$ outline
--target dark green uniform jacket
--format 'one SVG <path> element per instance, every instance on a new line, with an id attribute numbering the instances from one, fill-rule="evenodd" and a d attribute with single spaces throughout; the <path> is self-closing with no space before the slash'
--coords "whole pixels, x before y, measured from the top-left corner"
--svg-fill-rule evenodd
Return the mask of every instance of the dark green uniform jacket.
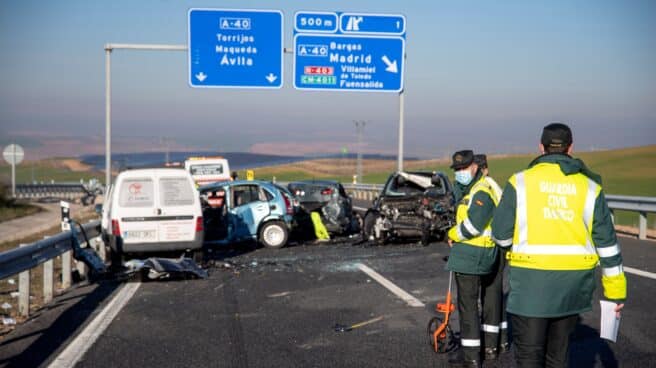
<path id="1" fill-rule="evenodd" d="M 487 247 L 474 246 L 464 243 L 458 242 L 454 242 L 450 252 L 447 268 L 452 271 L 467 274 L 481 275 L 491 273 L 493 269 L 497 259 L 498 250 L 494 247 Z M 468 202 L 473 202 L 467 212 L 467 216 L 473 226 L 481 233 L 489 224 L 492 218 L 495 206 L 494 202 L 488 193 L 479 190 L 470 197 Z M 466 186 L 456 182 L 454 191 L 456 198 L 456 205 L 462 205 L 464 199 L 477 182 L 484 180 L 480 169 L 470 184 Z M 462 235 L 467 239 L 475 238 L 462 223 L 458 223 Z"/>
<path id="2" fill-rule="evenodd" d="M 510 292 L 507 303 L 507 311 L 514 314 L 530 317 L 557 317 L 576 314 L 590 310 L 592 295 L 595 288 L 595 269 L 588 270 L 562 271 L 539 270 L 516 267 L 510 267 Z M 495 212 L 492 227 L 492 237 L 500 244 L 511 243 L 514 233 L 517 199 L 516 190 L 510 182 L 505 186 L 501 200 Z M 611 247 L 618 243 L 611 215 L 602 189 L 595 202 L 592 235 L 592 240 L 596 248 Z M 601 177 L 589 170 L 582 161 L 563 154 L 548 154 L 536 158 L 528 167 L 541 163 L 549 163 L 560 166 L 560 170 L 566 175 L 581 173 L 601 186 Z M 621 253 L 610 257 L 600 259 L 601 267 L 622 266 Z M 619 303 L 624 300 L 614 300 Z"/>

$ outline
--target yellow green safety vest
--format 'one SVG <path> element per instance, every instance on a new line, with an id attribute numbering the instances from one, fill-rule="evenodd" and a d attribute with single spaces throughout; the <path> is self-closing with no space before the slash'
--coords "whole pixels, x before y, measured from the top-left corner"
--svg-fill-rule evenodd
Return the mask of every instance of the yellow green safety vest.
<path id="1" fill-rule="evenodd" d="M 557 164 L 541 163 L 514 175 L 509 181 L 516 190 L 517 198 L 515 225 L 511 251 L 507 255 L 510 266 L 542 270 L 589 270 L 596 266 L 599 259 L 591 237 L 595 202 L 601 190 L 599 185 L 583 174 L 564 175 Z"/>
<path id="2" fill-rule="evenodd" d="M 492 198 L 495 208 L 498 204 L 499 199 L 490 184 L 482 176 L 472 187 L 468 194 L 464 196 L 457 206 L 456 215 L 456 225 L 449 230 L 449 238 L 454 239 L 458 242 L 474 246 L 488 248 L 494 247 L 495 243 L 491 236 L 491 221 L 489 221 L 483 231 L 477 236 L 466 240 L 460 230 L 462 223 L 470 234 L 478 234 L 479 232 L 472 224 L 467 215 L 473 197 L 477 192 L 482 191 L 488 194 Z"/>

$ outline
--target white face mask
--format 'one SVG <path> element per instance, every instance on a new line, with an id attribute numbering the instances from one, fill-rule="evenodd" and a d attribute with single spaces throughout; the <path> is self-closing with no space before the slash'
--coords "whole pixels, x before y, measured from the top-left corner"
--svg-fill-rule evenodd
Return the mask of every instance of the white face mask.
<path id="1" fill-rule="evenodd" d="M 473 178 L 473 177 L 470 170 L 468 169 L 464 169 L 455 172 L 455 180 L 459 183 L 466 186 L 470 184 Z"/>

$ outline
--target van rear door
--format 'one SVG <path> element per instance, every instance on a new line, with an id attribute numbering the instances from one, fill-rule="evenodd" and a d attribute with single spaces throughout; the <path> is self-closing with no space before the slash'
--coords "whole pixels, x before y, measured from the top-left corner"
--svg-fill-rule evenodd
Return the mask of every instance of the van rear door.
<path id="1" fill-rule="evenodd" d="M 156 198 L 154 177 L 144 174 L 144 177 L 126 177 L 116 185 L 118 201 L 116 208 L 117 212 L 116 216 L 120 222 L 121 235 L 125 243 L 153 243 L 158 241 L 157 216 L 155 208 Z"/>
<path id="2" fill-rule="evenodd" d="M 191 179 L 188 174 L 182 175 L 177 175 L 170 173 L 162 173 L 157 176 L 157 210 L 159 219 L 158 226 L 159 241 L 164 242 L 169 242 L 192 241 L 195 239 L 197 218 L 202 216 L 197 192 Z"/>

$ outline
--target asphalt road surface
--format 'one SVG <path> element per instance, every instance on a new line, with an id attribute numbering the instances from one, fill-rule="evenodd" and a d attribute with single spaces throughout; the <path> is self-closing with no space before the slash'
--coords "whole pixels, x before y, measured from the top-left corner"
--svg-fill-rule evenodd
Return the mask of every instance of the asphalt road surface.
<path id="1" fill-rule="evenodd" d="M 426 324 L 435 313 L 436 302 L 444 302 L 449 274 L 444 268 L 448 247 L 441 242 L 425 247 L 413 242 L 378 246 L 357 243 L 355 238 L 333 243 L 297 245 L 279 250 L 240 247 L 215 253 L 209 267 L 210 278 L 201 280 L 159 281 L 106 281 L 96 285 L 83 286 L 57 299 L 51 307 L 3 339 L 0 346 L 0 367 L 46 366 L 63 361 L 62 356 L 75 357 L 75 367 L 417 367 L 447 367 L 447 356 L 434 353 L 429 346 Z M 655 304 L 656 243 L 620 238 L 626 267 L 652 273 L 641 275 L 628 272 L 629 300 L 623 314 L 618 342 L 612 343 L 598 338 L 600 285 L 591 312 L 583 314 L 572 340 L 570 355 L 570 367 L 656 367 L 656 319 L 653 312 Z M 486 367 L 513 367 L 512 352 L 495 361 L 485 362 Z M 335 324 L 349 325 L 372 320 L 370 324 L 345 332 L 335 331 Z M 401 297 L 382 285 L 387 280 L 409 295 Z M 373 269 L 382 279 L 362 270 Z M 452 327 L 458 331 L 456 311 Z M 86 326 L 92 326 L 92 332 L 84 332 Z M 111 310 L 118 312 L 112 320 Z"/>

